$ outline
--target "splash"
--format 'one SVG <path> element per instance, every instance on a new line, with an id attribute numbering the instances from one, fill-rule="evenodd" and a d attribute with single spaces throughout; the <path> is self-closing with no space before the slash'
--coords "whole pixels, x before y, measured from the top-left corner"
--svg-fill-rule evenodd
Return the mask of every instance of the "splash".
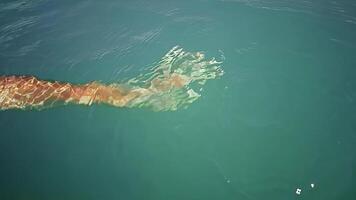
<path id="1" fill-rule="evenodd" d="M 221 68 L 221 63 L 213 59 L 206 59 L 202 52 L 193 53 L 187 52 L 178 47 L 174 47 L 155 65 L 148 70 L 147 73 L 140 75 L 125 82 L 106 85 L 96 81 L 85 84 L 73 84 L 64 82 L 40 80 L 32 76 L 4 76 L 0 77 L 0 110 L 15 109 L 41 109 L 51 107 L 55 105 L 78 104 L 86 105 L 99 104 L 106 104 L 117 107 L 142 108 L 149 108 L 155 111 L 173 111 L 187 106 L 198 99 L 201 95 L 199 93 L 206 81 L 217 78 L 223 75 L 223 71 Z"/>

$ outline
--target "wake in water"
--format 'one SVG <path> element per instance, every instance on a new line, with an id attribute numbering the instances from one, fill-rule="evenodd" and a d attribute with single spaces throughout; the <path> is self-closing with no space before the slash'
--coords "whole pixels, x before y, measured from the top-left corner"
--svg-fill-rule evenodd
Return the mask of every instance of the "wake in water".
<path id="1" fill-rule="evenodd" d="M 58 105 L 74 104 L 91 105 L 95 103 L 101 104 L 106 104 L 118 107 L 144 107 L 152 109 L 155 111 L 173 111 L 189 105 L 200 97 L 199 92 L 207 80 L 217 78 L 223 75 L 223 71 L 221 68 L 221 63 L 214 59 L 206 60 L 202 52 L 192 53 L 186 52 L 182 49 L 178 47 L 174 47 L 154 66 L 145 74 L 142 74 L 123 83 L 115 83 L 107 85 L 96 81 L 90 83 L 78 85 L 64 82 L 39 80 L 35 77 L 29 76 L 4 76 L 0 77 L 0 110 L 15 109 L 41 109 Z"/>

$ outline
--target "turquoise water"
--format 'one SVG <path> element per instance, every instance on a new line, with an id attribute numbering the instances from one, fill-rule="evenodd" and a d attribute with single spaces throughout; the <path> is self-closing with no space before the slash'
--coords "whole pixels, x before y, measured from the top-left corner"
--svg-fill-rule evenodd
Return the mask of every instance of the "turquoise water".
<path id="1" fill-rule="evenodd" d="M 201 97 L 187 108 L 172 112 L 155 112 L 148 109 L 111 107 L 103 105 L 85 106 L 71 105 L 36 111 L 9 110 L 0 112 L 0 199 L 8 200 L 64 200 L 163 199 L 248 199 L 284 199 L 356 199 L 356 67 L 356 3 L 350 0 L 331 1 L 251 0 L 151 1 L 56 1 L 25 0 L 21 1 L 1 1 L 0 8 L 0 75 L 34 75 L 42 79 L 83 83 L 95 80 L 109 83 L 134 77 L 159 60 L 168 50 L 177 45 L 190 52 L 202 51 L 210 58 L 215 57 L 222 62 L 225 73 L 220 79 L 209 81 L 205 86 Z M 300 195 L 295 194 L 298 187 L 302 190 Z"/>

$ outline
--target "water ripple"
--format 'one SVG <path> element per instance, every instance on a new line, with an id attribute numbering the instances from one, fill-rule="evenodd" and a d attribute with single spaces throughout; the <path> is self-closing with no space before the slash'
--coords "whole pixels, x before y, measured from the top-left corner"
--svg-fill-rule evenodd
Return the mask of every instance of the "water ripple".
<path id="1" fill-rule="evenodd" d="M 43 3 L 46 1 L 42 0 L 18 0 L 20 1 L 15 1 L 3 3 L 0 3 L 0 12 L 16 10 L 14 11 L 22 11 L 32 9 L 38 7 L 38 5 Z"/>
<path id="2" fill-rule="evenodd" d="M 160 33 L 162 29 L 163 28 L 156 28 L 135 36 L 133 38 L 138 41 L 142 43 L 148 43 L 158 36 Z"/>
<path id="3" fill-rule="evenodd" d="M 284 0 L 227 0 L 219 0 L 222 2 L 232 2 L 244 4 L 244 5 L 256 8 L 269 10 L 274 11 L 294 12 L 299 13 L 304 13 L 312 15 L 323 16 L 331 17 L 335 19 L 347 22 L 347 23 L 356 24 L 355 22 L 356 12 L 355 14 L 356 7 L 356 3 L 351 1 L 314 1 L 304 0 L 302 1 Z"/>

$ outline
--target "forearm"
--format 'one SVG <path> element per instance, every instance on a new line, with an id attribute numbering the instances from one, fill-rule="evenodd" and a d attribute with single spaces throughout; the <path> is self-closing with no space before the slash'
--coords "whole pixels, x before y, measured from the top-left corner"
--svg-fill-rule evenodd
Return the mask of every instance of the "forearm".
<path id="1" fill-rule="evenodd" d="M 103 103 L 118 106 L 125 106 L 130 100 L 134 99 L 136 95 L 131 92 L 124 93 L 123 90 L 118 87 L 114 87 L 94 82 L 80 85 L 53 81 L 55 82 L 40 80 L 34 77 L 18 76 L 10 76 L 8 77 L 0 77 L 0 105 L 1 109 L 22 108 L 22 109 L 34 107 L 38 107 L 56 103 L 63 104 L 71 103 L 78 104 L 90 105 L 94 103 Z"/>

